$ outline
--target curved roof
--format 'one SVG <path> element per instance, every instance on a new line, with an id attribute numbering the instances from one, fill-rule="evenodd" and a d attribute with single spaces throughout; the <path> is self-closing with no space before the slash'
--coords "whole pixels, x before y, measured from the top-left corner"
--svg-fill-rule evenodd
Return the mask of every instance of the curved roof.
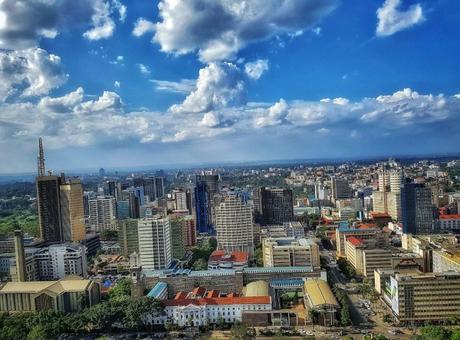
<path id="1" fill-rule="evenodd" d="M 269 296 L 269 286 L 267 282 L 265 281 L 261 280 L 259 281 L 255 281 L 248 284 L 247 283 L 245 294 L 246 297 L 268 296 Z"/>
<path id="2" fill-rule="evenodd" d="M 307 279 L 305 282 L 305 292 L 308 297 L 308 301 L 312 307 L 318 307 L 324 305 L 334 305 L 338 306 L 338 303 L 329 286 L 327 282 L 323 280 L 319 279 Z"/>

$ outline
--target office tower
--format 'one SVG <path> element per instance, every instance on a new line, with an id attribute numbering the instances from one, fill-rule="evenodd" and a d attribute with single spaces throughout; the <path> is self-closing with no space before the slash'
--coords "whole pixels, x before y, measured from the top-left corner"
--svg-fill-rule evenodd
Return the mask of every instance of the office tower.
<path id="1" fill-rule="evenodd" d="M 189 215 L 183 214 L 179 212 L 169 216 L 170 220 L 171 227 L 172 241 L 172 250 L 173 258 L 178 259 L 182 259 L 185 253 L 186 249 L 192 247 L 196 245 L 196 229 L 193 216 Z"/>
<path id="2" fill-rule="evenodd" d="M 134 219 L 126 219 L 118 222 L 118 243 L 120 244 L 121 250 L 122 255 L 128 256 L 135 252 L 139 253 L 138 228 L 138 220 Z"/>
<path id="3" fill-rule="evenodd" d="M 144 193 L 147 197 L 148 195 L 148 200 L 151 202 L 155 201 L 156 197 L 156 192 L 155 179 L 154 177 L 144 178 Z"/>
<path id="4" fill-rule="evenodd" d="M 216 230 L 217 234 L 218 248 L 228 252 L 237 251 L 243 251 L 252 254 L 254 250 L 253 231 L 253 223 L 252 210 L 246 199 L 240 195 L 234 194 L 230 194 L 223 197 L 221 201 L 216 207 Z"/>
<path id="5" fill-rule="evenodd" d="M 39 220 L 40 238 L 47 242 L 61 242 L 63 239 L 61 223 L 60 194 L 60 190 L 61 178 L 57 176 L 38 176 L 36 179 L 37 201 L 37 207 Z"/>
<path id="6" fill-rule="evenodd" d="M 126 219 L 128 219 L 130 216 L 130 209 L 129 200 L 120 200 L 116 202 L 117 210 L 117 219 L 121 220 Z"/>
<path id="7" fill-rule="evenodd" d="M 168 218 L 162 218 L 157 215 L 156 216 L 148 217 L 142 219 L 138 221 L 139 258 L 143 269 L 146 270 L 158 270 L 167 268 L 171 265 L 172 259 L 171 232 L 171 226 Z"/>
<path id="8" fill-rule="evenodd" d="M 253 201 L 255 218 L 256 223 L 260 223 L 262 225 L 267 225 L 282 224 L 293 220 L 294 213 L 293 212 L 293 197 L 292 190 L 286 189 L 274 189 L 261 187 L 254 190 L 253 193 Z"/>
<path id="9" fill-rule="evenodd" d="M 100 196 L 95 199 L 89 200 L 89 208 L 90 212 L 89 221 L 91 230 L 98 232 L 105 230 L 112 230 L 116 229 L 116 225 L 115 221 L 116 217 L 116 210 L 115 199 L 110 196 Z"/>
<path id="10" fill-rule="evenodd" d="M 105 193 L 106 195 L 114 197 L 117 199 L 118 199 L 118 183 L 114 181 L 108 181 L 106 182 Z"/>
<path id="11" fill-rule="evenodd" d="M 164 179 L 163 177 L 155 177 L 155 197 L 157 198 L 161 198 L 165 196 Z"/>
<path id="12" fill-rule="evenodd" d="M 78 180 L 71 180 L 67 183 L 60 185 L 60 199 L 63 239 L 65 241 L 80 241 L 85 240 L 86 235 L 83 200 L 83 191 L 81 182 Z"/>
<path id="13" fill-rule="evenodd" d="M 431 234 L 433 229 L 433 210 L 431 192 L 430 188 L 420 183 L 410 183 L 408 182 L 403 185 L 401 192 L 401 212 L 403 228 L 403 232 L 413 234 Z"/>
<path id="14" fill-rule="evenodd" d="M 100 177 L 104 177 L 105 175 L 105 169 L 104 168 L 100 168 L 99 171 L 99 175 Z"/>
<path id="15" fill-rule="evenodd" d="M 212 229 L 211 216 L 211 203 L 208 191 L 206 182 L 202 180 L 199 180 L 198 175 L 195 189 L 195 204 L 196 214 L 197 228 L 199 233 L 211 233 Z"/>
<path id="16" fill-rule="evenodd" d="M 145 205 L 146 202 L 145 201 L 144 187 L 143 186 L 139 186 L 137 187 L 133 187 L 135 188 L 131 189 L 132 191 L 138 199 L 139 203 L 140 206 Z"/>
<path id="17" fill-rule="evenodd" d="M 352 197 L 352 192 L 348 182 L 346 179 L 338 178 L 334 176 L 334 177 L 331 178 L 331 185 L 332 197 L 334 201 L 340 199 L 347 199 Z"/>
<path id="18" fill-rule="evenodd" d="M 191 190 L 189 189 L 187 189 L 186 192 L 186 198 L 187 210 L 188 210 L 190 215 L 194 214 L 193 213 L 193 194 Z"/>
<path id="19" fill-rule="evenodd" d="M 400 169 L 395 169 L 387 171 L 383 167 L 379 174 L 379 191 L 373 192 L 373 211 L 378 212 L 387 213 L 395 220 L 399 221 L 401 217 L 401 195 L 402 173 Z"/>
<path id="20" fill-rule="evenodd" d="M 183 211 L 188 210 L 187 205 L 187 193 L 182 190 L 176 190 L 175 192 L 174 190 L 175 205 L 175 209 L 178 210 Z"/>
<path id="21" fill-rule="evenodd" d="M 23 236 L 22 231 L 18 230 L 17 229 L 14 233 L 14 244 L 15 252 L 16 268 L 17 282 L 25 282 L 26 280 L 25 254 L 23 240 Z"/>
<path id="22" fill-rule="evenodd" d="M 129 212 L 129 217 L 135 219 L 136 219 L 140 217 L 140 204 L 139 199 L 134 192 L 128 192 Z"/>

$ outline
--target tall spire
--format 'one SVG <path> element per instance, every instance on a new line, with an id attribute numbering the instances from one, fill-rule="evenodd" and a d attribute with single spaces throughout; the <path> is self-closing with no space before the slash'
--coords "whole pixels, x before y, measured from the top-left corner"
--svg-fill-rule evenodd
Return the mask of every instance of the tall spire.
<path id="1" fill-rule="evenodd" d="M 43 144 L 41 136 L 39 139 L 39 154 L 37 158 L 37 164 L 38 172 L 38 176 L 45 176 L 45 162 Z"/>

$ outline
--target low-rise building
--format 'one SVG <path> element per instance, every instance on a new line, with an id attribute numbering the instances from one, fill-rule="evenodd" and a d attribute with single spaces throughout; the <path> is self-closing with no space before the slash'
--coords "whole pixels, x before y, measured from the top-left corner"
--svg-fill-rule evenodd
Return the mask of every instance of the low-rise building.
<path id="1" fill-rule="evenodd" d="M 375 273 L 375 289 L 382 294 L 383 299 L 391 308 L 394 315 L 401 323 L 420 324 L 427 322 L 439 322 L 457 316 L 460 309 L 460 273 L 453 272 L 435 273 L 422 273 L 418 272 L 406 273 L 400 273 L 393 271 L 385 271 L 377 270 Z"/>
<path id="2" fill-rule="evenodd" d="M 433 272 L 444 272 L 449 271 L 460 272 L 460 249 L 453 248 L 451 249 L 446 249 L 434 250 L 432 254 L 433 258 Z"/>
<path id="3" fill-rule="evenodd" d="M 9 282 L 0 289 L 0 311 L 5 312 L 30 312 L 41 311 L 50 309 L 59 312 L 75 312 L 98 303 L 100 298 L 100 290 L 98 284 L 90 280 L 85 280 L 79 277 L 67 277 L 58 281 L 43 281 L 21 282 Z"/>
<path id="4" fill-rule="evenodd" d="M 249 253 L 245 252 L 235 251 L 228 253 L 223 250 L 215 250 L 209 258 L 208 263 L 208 269 L 212 270 L 215 269 L 240 269 L 248 267 L 249 257 Z"/>
<path id="5" fill-rule="evenodd" d="M 304 292 L 305 290 L 304 298 L 306 306 L 309 310 L 314 311 L 311 315 L 316 314 L 316 320 L 311 320 L 315 323 L 325 326 L 335 326 L 337 323 L 336 315 L 339 308 L 339 305 L 327 282 L 321 279 L 305 279 Z"/>
<path id="6" fill-rule="evenodd" d="M 389 234 L 375 227 L 371 228 L 367 228 L 367 226 L 364 228 L 351 228 L 348 226 L 340 226 L 336 230 L 336 239 L 337 255 L 342 257 L 346 257 L 346 240 L 348 237 L 353 236 L 362 240 L 370 239 L 374 239 L 376 242 L 376 246 L 381 248 L 389 245 Z"/>
<path id="7" fill-rule="evenodd" d="M 263 244 L 262 248 L 264 267 L 278 267 L 301 266 L 310 266 L 316 268 L 320 266 L 319 247 L 313 240 L 302 238 L 298 239 L 292 238 L 268 238 L 263 240 Z"/>

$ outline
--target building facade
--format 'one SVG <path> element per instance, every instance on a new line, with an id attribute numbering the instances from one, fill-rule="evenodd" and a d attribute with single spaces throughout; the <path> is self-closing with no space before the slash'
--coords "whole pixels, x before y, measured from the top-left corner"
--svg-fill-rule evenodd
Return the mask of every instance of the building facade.
<path id="1" fill-rule="evenodd" d="M 319 248 L 316 243 L 309 239 L 302 238 L 298 239 L 292 238 L 267 238 L 263 240 L 262 247 L 264 267 L 282 267 L 305 266 L 309 266 L 313 268 L 320 268 L 320 263 Z"/>
<path id="2" fill-rule="evenodd" d="M 158 270 L 167 268 L 171 265 L 172 259 L 171 228 L 169 218 L 163 218 L 159 216 L 153 216 L 140 219 L 138 222 L 139 257 L 143 269 L 148 270 Z"/>

